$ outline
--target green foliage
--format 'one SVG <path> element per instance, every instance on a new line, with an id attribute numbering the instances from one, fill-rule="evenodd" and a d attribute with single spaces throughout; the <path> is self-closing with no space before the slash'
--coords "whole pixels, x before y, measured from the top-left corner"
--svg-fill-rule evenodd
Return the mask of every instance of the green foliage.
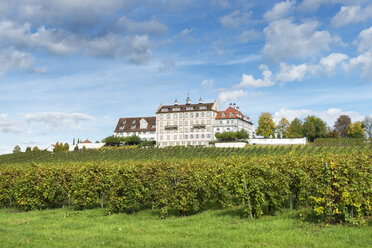
<path id="1" fill-rule="evenodd" d="M 25 152 L 31 152 L 32 151 L 31 147 L 27 146 Z"/>
<path id="2" fill-rule="evenodd" d="M 136 145 L 140 143 L 141 141 L 140 137 L 139 137 L 135 135 L 124 137 L 120 137 L 113 135 L 111 136 L 109 136 L 103 139 L 102 142 L 109 146 L 119 146 L 123 144 L 134 145 Z"/>
<path id="3" fill-rule="evenodd" d="M 16 145 L 13 150 L 13 153 L 20 153 L 21 152 L 21 148 L 17 145 Z"/>
<path id="4" fill-rule="evenodd" d="M 349 128 L 347 132 L 347 137 L 352 138 L 364 138 L 364 130 L 361 122 L 356 122 L 351 124 L 350 124 Z"/>
<path id="5" fill-rule="evenodd" d="M 40 151 L 40 150 L 36 145 L 32 150 L 33 152 Z"/>
<path id="6" fill-rule="evenodd" d="M 239 130 L 241 131 L 233 132 L 225 132 L 219 133 L 218 131 L 215 135 L 216 138 L 221 141 L 229 141 L 244 140 L 249 138 L 249 134 L 244 130 Z"/>
<path id="7" fill-rule="evenodd" d="M 276 126 L 277 133 L 277 137 L 280 138 L 288 138 L 289 134 L 289 129 L 290 125 L 289 121 L 285 118 L 282 118 L 279 123 L 277 127 Z"/>
<path id="8" fill-rule="evenodd" d="M 347 115 L 340 115 L 336 121 L 334 125 L 335 130 L 339 133 L 340 137 L 345 138 L 347 137 L 348 133 L 349 126 L 351 125 L 351 118 Z"/>
<path id="9" fill-rule="evenodd" d="M 319 118 L 315 116 L 307 116 L 303 125 L 303 131 L 306 138 L 311 142 L 312 142 L 317 138 L 325 138 L 327 135 L 327 127 L 325 122 Z"/>
<path id="10" fill-rule="evenodd" d="M 256 132 L 257 135 L 260 135 L 265 137 L 266 138 L 274 137 L 275 133 L 275 128 L 276 130 L 275 124 L 270 113 L 264 112 L 266 113 L 261 113 L 261 115 L 259 117 L 258 126 Z"/>
<path id="11" fill-rule="evenodd" d="M 0 170 L 0 203 L 6 207 L 11 206 L 26 210 L 52 208 L 70 205 L 78 209 L 83 209 L 97 206 L 106 207 L 107 213 L 122 212 L 131 213 L 148 208 L 157 209 L 163 219 L 172 211 L 182 216 L 193 214 L 209 208 L 209 202 L 217 202 L 221 208 L 236 205 L 243 205 L 243 214 L 248 217 L 257 217 L 267 214 L 273 215 L 287 206 L 291 198 L 295 208 L 308 205 L 321 220 L 333 223 L 339 222 L 364 223 L 364 217 L 372 214 L 372 167 L 371 152 L 346 152 L 342 154 L 324 153 L 305 155 L 297 155 L 293 153 L 282 155 L 250 156 L 239 156 L 235 153 L 232 157 L 213 157 L 204 159 L 174 159 L 131 161 L 121 162 L 115 161 L 26 164 L 20 165 L 1 165 Z M 147 150 L 153 149 L 126 149 L 126 151 Z"/>
<path id="12" fill-rule="evenodd" d="M 138 145 L 138 147 L 154 147 L 156 144 L 156 142 L 154 141 L 141 141 Z"/>
<path id="13" fill-rule="evenodd" d="M 54 147 L 53 152 L 69 152 L 69 146 L 66 142 L 65 144 L 57 142 Z"/>
<path id="14" fill-rule="evenodd" d="M 295 118 L 291 123 L 289 127 L 288 128 L 288 138 L 300 138 L 304 137 L 303 126 L 301 119 Z"/>
<path id="15" fill-rule="evenodd" d="M 317 146 L 360 146 L 365 146 L 366 144 L 365 139 L 363 138 L 318 138 L 314 140 L 313 144 Z"/>

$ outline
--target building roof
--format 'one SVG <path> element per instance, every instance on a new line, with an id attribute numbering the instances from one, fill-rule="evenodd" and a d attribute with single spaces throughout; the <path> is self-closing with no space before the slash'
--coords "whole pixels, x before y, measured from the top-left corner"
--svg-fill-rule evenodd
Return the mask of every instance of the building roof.
<path id="1" fill-rule="evenodd" d="M 84 141 L 80 143 L 93 143 L 91 141 L 87 140 Z"/>
<path id="2" fill-rule="evenodd" d="M 237 107 L 230 106 L 224 111 L 218 111 L 217 114 L 216 119 L 240 119 L 250 123 L 250 124 L 254 124 L 249 120 L 251 119 L 247 116 L 241 113 Z"/>
<path id="3" fill-rule="evenodd" d="M 161 105 L 158 109 L 157 114 L 162 113 L 168 113 L 187 112 L 206 111 L 215 111 L 215 110 L 211 108 L 213 107 L 214 103 L 199 103 L 197 104 L 172 105 Z"/>
<path id="4" fill-rule="evenodd" d="M 152 131 L 156 131 L 156 117 L 133 117 L 129 118 L 120 118 L 118 122 L 114 132 L 135 132 Z M 147 125 L 145 129 L 141 129 L 140 126 L 140 122 L 142 119 L 146 120 L 147 124 Z"/>

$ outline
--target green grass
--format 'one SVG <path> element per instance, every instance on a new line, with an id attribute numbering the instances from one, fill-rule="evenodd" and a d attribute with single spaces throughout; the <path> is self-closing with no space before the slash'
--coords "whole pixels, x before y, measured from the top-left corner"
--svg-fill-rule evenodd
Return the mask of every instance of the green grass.
<path id="1" fill-rule="evenodd" d="M 16 212 L 4 208 L 0 213 L 0 247 L 122 247 L 257 247 L 361 247 L 365 248 L 372 247 L 372 229 L 371 224 L 360 227 L 336 225 L 325 226 L 301 221 L 297 218 L 298 211 L 280 213 L 278 216 L 269 216 L 252 220 L 240 218 L 240 209 L 214 210 L 205 211 L 199 214 L 187 217 L 176 217 L 172 216 L 165 220 L 160 220 L 157 212 L 146 210 L 133 215 L 121 214 L 106 216 L 103 209 L 84 210 L 80 212 L 69 209 L 64 209 L 22 212 Z"/>

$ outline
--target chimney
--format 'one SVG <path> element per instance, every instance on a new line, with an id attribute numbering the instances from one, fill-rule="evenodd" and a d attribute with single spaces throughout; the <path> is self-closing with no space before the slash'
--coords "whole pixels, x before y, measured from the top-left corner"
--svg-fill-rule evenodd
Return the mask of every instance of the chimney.
<path id="1" fill-rule="evenodd" d="M 200 104 L 204 103 L 202 102 L 202 98 L 200 96 L 199 103 Z"/>
<path id="2" fill-rule="evenodd" d="M 189 94 L 186 100 L 186 105 L 190 105 L 191 103 L 191 99 L 190 101 Z"/>
<path id="3" fill-rule="evenodd" d="M 229 106 L 232 107 L 232 103 L 230 103 Z"/>
<path id="4" fill-rule="evenodd" d="M 239 110 L 239 107 L 236 107 L 237 110 Z"/>
<path id="5" fill-rule="evenodd" d="M 176 98 L 174 104 L 176 106 L 178 106 L 178 102 Z"/>
<path id="6" fill-rule="evenodd" d="M 237 104 L 233 103 L 233 108 L 236 109 L 236 105 Z"/>

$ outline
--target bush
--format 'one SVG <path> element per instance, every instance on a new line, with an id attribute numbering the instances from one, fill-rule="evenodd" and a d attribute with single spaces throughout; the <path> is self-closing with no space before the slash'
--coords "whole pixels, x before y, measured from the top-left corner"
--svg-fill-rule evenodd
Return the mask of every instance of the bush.
<path id="1" fill-rule="evenodd" d="M 363 146 L 367 144 L 365 139 L 363 138 L 319 138 L 314 140 L 313 144 L 317 146 Z"/>
<path id="2" fill-rule="evenodd" d="M 218 131 L 215 135 L 215 137 L 220 141 L 231 141 L 244 140 L 249 138 L 249 134 L 245 131 L 243 130 L 239 130 L 241 131 L 233 132 L 225 132 L 219 133 Z"/>

